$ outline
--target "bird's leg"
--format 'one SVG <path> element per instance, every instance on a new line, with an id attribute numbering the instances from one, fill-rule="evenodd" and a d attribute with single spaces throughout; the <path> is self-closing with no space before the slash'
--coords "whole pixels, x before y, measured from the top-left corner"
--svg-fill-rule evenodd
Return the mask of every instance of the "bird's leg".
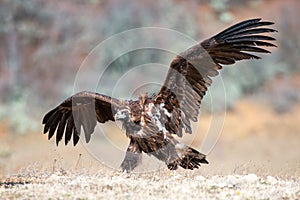
<path id="1" fill-rule="evenodd" d="M 142 153 L 137 142 L 133 139 L 132 140 L 131 138 L 130 143 L 127 149 L 125 157 L 121 165 L 122 171 L 128 172 L 132 171 L 135 167 L 139 166 L 138 165 L 141 161 L 142 157 Z"/>

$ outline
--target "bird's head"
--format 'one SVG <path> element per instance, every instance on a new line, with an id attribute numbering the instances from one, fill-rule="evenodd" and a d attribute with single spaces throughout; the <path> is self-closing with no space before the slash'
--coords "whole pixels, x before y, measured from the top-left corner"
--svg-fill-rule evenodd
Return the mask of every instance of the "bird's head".
<path id="1" fill-rule="evenodd" d="M 131 119 L 131 113 L 129 107 L 125 106 L 127 107 L 120 108 L 116 113 L 114 116 L 115 120 L 120 121 L 130 121 Z"/>
<path id="2" fill-rule="evenodd" d="M 142 110 L 139 104 L 131 104 L 133 105 L 125 106 L 123 107 L 118 109 L 118 110 L 114 116 L 115 120 L 120 121 L 127 123 L 132 123 L 139 124 L 141 120 Z"/>

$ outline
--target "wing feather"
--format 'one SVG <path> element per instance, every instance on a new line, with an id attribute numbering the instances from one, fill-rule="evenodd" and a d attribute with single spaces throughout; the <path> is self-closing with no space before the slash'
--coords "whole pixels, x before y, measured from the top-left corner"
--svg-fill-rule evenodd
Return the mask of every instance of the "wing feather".
<path id="1" fill-rule="evenodd" d="M 45 125 L 44 128 L 44 133 L 48 133 L 48 139 L 51 139 L 56 130 L 56 145 L 62 140 L 64 134 L 65 136 L 65 144 L 67 145 L 73 135 L 73 144 L 76 145 L 79 140 L 81 129 L 83 127 L 86 142 L 89 142 L 97 122 L 104 123 L 109 120 L 114 121 L 114 113 L 119 105 L 120 101 L 116 99 L 103 95 L 96 93 L 88 92 L 84 91 L 76 94 L 70 97 L 63 102 L 58 106 L 46 114 L 41 122 Z"/>
<path id="2" fill-rule="evenodd" d="M 65 132 L 65 144 L 66 146 L 71 139 L 72 135 L 72 134 L 74 127 L 72 115 L 71 114 L 68 118 L 68 120 Z"/>
<path id="3" fill-rule="evenodd" d="M 64 115 L 62 116 L 57 129 L 56 139 L 56 143 L 58 146 L 59 141 L 62 139 L 66 124 L 67 115 L 66 114 L 62 114 Z"/>
<path id="4" fill-rule="evenodd" d="M 211 77 L 215 77 L 219 74 L 218 70 L 222 69 L 224 65 L 230 65 L 240 60 L 251 59 L 261 59 L 258 55 L 252 53 L 271 53 L 262 47 L 276 47 L 276 45 L 270 42 L 276 39 L 264 34 L 278 32 L 274 29 L 266 27 L 274 24 L 273 22 L 263 21 L 259 18 L 244 21 L 236 24 L 208 39 L 192 47 L 178 55 L 171 63 L 170 67 L 163 85 L 160 91 L 154 98 L 157 104 L 165 103 L 165 107 L 171 114 L 167 127 L 170 132 L 182 136 L 181 128 L 188 133 L 192 133 L 190 121 L 197 121 L 201 102 L 208 88 L 212 83 Z"/>
<path id="5" fill-rule="evenodd" d="M 60 119 L 62 115 L 62 113 L 56 112 L 55 113 L 56 115 L 49 119 L 54 119 L 51 121 L 50 122 L 48 126 L 50 130 L 49 129 L 48 139 L 52 139 L 51 138 L 54 134 L 57 127 Z"/>
<path id="6" fill-rule="evenodd" d="M 75 146 L 78 142 L 80 138 L 79 137 L 80 133 L 80 129 L 78 133 L 78 130 L 77 132 L 76 125 L 73 130 L 73 145 Z"/>

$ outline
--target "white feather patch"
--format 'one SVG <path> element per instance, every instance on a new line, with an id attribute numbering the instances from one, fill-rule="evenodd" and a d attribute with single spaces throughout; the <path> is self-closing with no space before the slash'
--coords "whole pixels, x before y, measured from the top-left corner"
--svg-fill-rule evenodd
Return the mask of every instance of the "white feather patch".
<path id="1" fill-rule="evenodd" d="M 143 137 L 144 133 L 143 135 L 143 129 L 141 128 L 137 133 L 138 136 Z"/>

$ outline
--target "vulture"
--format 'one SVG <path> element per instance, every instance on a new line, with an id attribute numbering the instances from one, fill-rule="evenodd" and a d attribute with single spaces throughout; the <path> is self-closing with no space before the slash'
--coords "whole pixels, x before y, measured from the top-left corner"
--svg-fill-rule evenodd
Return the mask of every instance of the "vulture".
<path id="1" fill-rule="evenodd" d="M 141 163 L 142 153 L 155 157 L 166 164 L 168 169 L 175 170 L 179 167 L 192 170 L 199 168 L 200 164 L 208 164 L 206 156 L 195 149 L 178 141 L 175 136 L 182 137 L 183 133 L 192 134 L 191 122 L 197 122 L 202 100 L 212 82 L 211 78 L 218 75 L 223 66 L 233 64 L 237 61 L 247 59 L 260 59 L 257 53 L 271 53 L 263 47 L 277 47 L 271 42 L 276 40 L 268 34 L 278 31 L 269 27 L 275 23 L 256 18 L 240 22 L 193 46 L 176 56 L 171 62 L 165 79 L 159 91 L 151 96 L 144 94 L 140 96 L 135 100 L 123 100 L 88 91 L 82 91 L 68 98 L 45 115 L 42 121 L 44 125 L 44 134 L 48 133 L 48 140 L 55 135 L 57 145 L 64 138 L 65 146 L 72 140 L 75 147 L 84 131 L 85 141 L 89 143 L 97 122 L 102 123 L 110 121 L 120 121 L 126 135 L 130 141 L 124 159 L 121 164 L 121 169 L 126 172 L 130 172 Z"/>

